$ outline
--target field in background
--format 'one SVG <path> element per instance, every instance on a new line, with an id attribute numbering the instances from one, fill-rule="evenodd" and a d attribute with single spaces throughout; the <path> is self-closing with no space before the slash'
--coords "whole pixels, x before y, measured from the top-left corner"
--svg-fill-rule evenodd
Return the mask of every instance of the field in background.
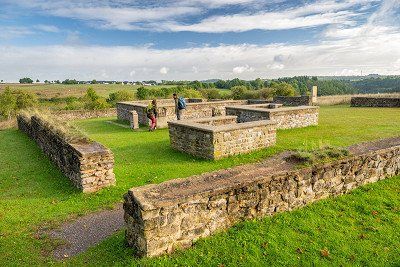
<path id="1" fill-rule="evenodd" d="M 28 90 L 30 92 L 35 93 L 38 97 L 43 99 L 60 98 L 70 97 L 72 96 L 77 97 L 81 97 L 85 94 L 87 89 L 91 87 L 100 95 L 104 97 L 108 97 L 110 93 L 112 93 L 121 90 L 125 90 L 132 91 L 134 94 L 140 85 L 109 84 L 78 84 L 74 85 L 54 84 L 19 84 L 15 83 L 13 84 L 0 84 L 0 93 L 8 86 L 12 89 Z M 173 87 L 171 86 L 150 86 L 150 88 L 165 87 Z"/>
<path id="2" fill-rule="evenodd" d="M 77 97 L 82 97 L 86 92 L 89 87 L 93 88 L 98 94 L 104 97 L 108 97 L 109 94 L 120 90 L 127 90 L 135 93 L 136 91 L 142 85 L 107 84 L 79 84 L 75 85 L 53 84 L 25 84 L 14 83 L 10 84 L 0 84 L 0 94 L 6 86 L 10 86 L 11 89 L 16 89 L 27 90 L 30 92 L 34 93 L 40 98 L 44 99 L 59 98 L 63 98 L 72 96 Z M 328 105 L 349 104 L 352 96 L 362 96 L 385 97 L 400 97 L 400 93 L 392 93 L 388 94 L 368 94 L 346 95 L 319 96 L 317 105 Z M 157 85 L 155 86 L 149 86 L 149 88 L 176 87 L 173 85 Z M 230 89 L 218 89 L 223 96 L 230 93 Z"/>
<path id="3" fill-rule="evenodd" d="M 122 201 L 122 196 L 131 187 L 154 183 L 256 161 L 286 149 L 311 149 L 322 145 L 347 146 L 351 144 L 400 134 L 400 110 L 395 108 L 352 108 L 343 106 L 321 107 L 319 126 L 278 131 L 277 145 L 263 150 L 214 162 L 195 158 L 172 150 L 169 143 L 168 128 L 150 132 L 146 130 L 136 132 L 105 122 L 111 118 L 104 118 L 78 121 L 74 123 L 92 138 L 102 143 L 112 150 L 115 156 L 115 170 L 117 185 L 89 195 L 81 194 L 68 180 L 43 154 L 34 142 L 16 129 L 0 131 L 0 242 L 0 265 L 41 265 L 54 263 L 50 253 L 55 244 L 44 235 L 38 234 L 38 230 L 55 227 L 64 221 L 92 211 L 106 208 Z M 295 266 L 302 265 L 342 265 L 351 264 L 366 265 L 399 264 L 399 216 L 400 198 L 399 189 L 400 181 L 399 177 L 360 189 L 354 193 L 338 199 L 330 199 L 300 210 L 257 221 L 252 221 L 240 224 L 225 233 L 200 241 L 195 248 L 169 256 L 153 259 L 134 260 L 131 249 L 124 246 L 122 231 L 85 253 L 67 262 L 73 266 L 88 265 L 127 265 L 192 266 L 196 265 L 217 266 L 221 264 L 228 266 L 246 262 L 250 264 L 281 265 L 285 263 Z M 326 248 L 330 253 L 329 257 L 321 257 L 320 251 Z"/>

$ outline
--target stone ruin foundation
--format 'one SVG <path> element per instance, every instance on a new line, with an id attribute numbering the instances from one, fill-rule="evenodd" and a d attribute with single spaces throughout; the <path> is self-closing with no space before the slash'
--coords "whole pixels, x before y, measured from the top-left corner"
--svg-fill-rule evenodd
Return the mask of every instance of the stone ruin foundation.
<path id="1" fill-rule="evenodd" d="M 78 189 L 85 193 L 98 191 L 99 189 L 113 185 L 115 185 L 115 176 L 113 171 L 114 163 L 114 157 L 112 152 L 102 145 L 96 142 L 81 141 L 77 142 L 70 142 L 66 140 L 61 136 L 54 132 L 41 118 L 34 116 L 29 118 L 22 116 L 18 116 L 17 120 L 19 129 L 33 139 L 44 153 L 72 182 Z"/>
<path id="2" fill-rule="evenodd" d="M 172 180 L 159 184 L 154 184 L 130 189 L 124 197 L 124 205 L 127 243 L 133 248 L 136 255 L 140 257 L 146 256 L 151 257 L 173 252 L 173 250 L 190 247 L 197 240 L 211 235 L 219 231 L 226 229 L 243 220 L 271 216 L 279 212 L 289 211 L 327 197 L 340 195 L 360 186 L 400 174 L 400 137 L 353 146 L 349 148 L 351 155 L 345 158 L 326 163 L 320 163 L 307 167 L 300 168 L 286 159 L 291 153 L 286 152 L 256 164 L 250 164 L 181 179 Z"/>
<path id="3" fill-rule="evenodd" d="M 206 118 L 193 120 L 173 121 L 169 121 L 169 135 L 172 148 L 198 157 L 209 159 L 218 159 L 243 153 L 246 153 L 276 144 L 276 131 L 274 122 L 265 120 L 241 123 L 237 123 L 237 116 L 219 116 L 217 117 Z"/>
<path id="4" fill-rule="evenodd" d="M 281 104 L 271 103 L 266 104 L 243 105 L 237 106 L 226 106 L 226 115 L 233 115 L 238 117 L 238 122 L 244 122 L 264 120 L 270 120 L 276 122 L 276 129 L 285 129 L 307 127 L 307 126 L 318 125 L 319 110 L 319 106 L 306 106 L 286 107 Z"/>

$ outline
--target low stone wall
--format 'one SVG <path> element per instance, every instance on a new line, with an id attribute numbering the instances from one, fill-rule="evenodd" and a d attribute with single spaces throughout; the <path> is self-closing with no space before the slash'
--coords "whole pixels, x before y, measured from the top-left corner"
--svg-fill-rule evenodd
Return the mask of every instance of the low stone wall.
<path id="1" fill-rule="evenodd" d="M 276 103 L 282 104 L 285 106 L 311 106 L 312 104 L 312 97 L 310 96 L 296 96 L 292 97 L 286 96 L 278 96 L 273 98 L 273 102 Z"/>
<path id="2" fill-rule="evenodd" d="M 296 165 L 287 161 L 287 152 L 257 164 L 245 165 L 192 177 L 185 179 L 176 179 L 159 184 L 148 185 L 130 189 L 124 197 L 124 204 L 126 228 L 126 239 L 129 245 L 133 247 L 137 256 L 156 256 L 173 252 L 176 248 L 188 248 L 198 239 L 228 228 L 234 224 L 243 220 L 270 216 L 276 213 L 295 209 L 321 199 L 346 193 L 357 187 L 389 177 L 400 174 L 400 138 L 395 138 L 354 146 L 349 148 L 352 155 L 343 159 L 299 169 Z"/>
<path id="3" fill-rule="evenodd" d="M 43 120 L 35 116 L 28 118 L 19 115 L 17 119 L 19 129 L 24 132 L 34 140 L 42 150 L 73 183 L 76 187 L 84 192 L 94 192 L 102 188 L 115 184 L 115 176 L 113 172 L 114 160 L 112 152 L 97 142 L 82 142 L 70 143 L 51 130 Z"/>
<path id="4" fill-rule="evenodd" d="M 269 107 L 274 104 L 257 105 L 231 106 L 226 107 L 226 114 L 236 116 L 238 117 L 238 122 L 245 122 L 263 120 L 270 120 L 275 122 L 277 129 L 283 129 L 298 128 L 305 127 L 313 125 L 318 125 L 319 107 L 315 106 L 284 107 Z"/>
<path id="5" fill-rule="evenodd" d="M 67 121 L 71 120 L 86 119 L 94 118 L 107 117 L 114 117 L 118 114 L 116 108 L 109 108 L 111 109 L 97 110 L 67 110 L 57 111 L 53 112 L 54 115 L 62 119 Z"/>
<path id="6" fill-rule="evenodd" d="M 220 117 L 208 118 L 204 119 L 169 122 L 169 133 L 171 145 L 174 149 L 199 157 L 209 159 L 218 159 L 239 154 L 246 153 L 273 145 L 276 141 L 276 135 L 275 124 L 269 121 L 261 121 L 241 123 L 236 123 L 236 116 L 222 116 Z"/>
<path id="7" fill-rule="evenodd" d="M 352 97 L 351 100 L 351 106 L 354 107 L 400 107 L 400 97 L 395 98 L 371 97 Z"/>
<path id="8" fill-rule="evenodd" d="M 182 119 L 193 119 L 210 117 L 215 116 L 225 116 L 225 107 L 228 105 L 242 105 L 248 102 L 245 100 L 233 100 L 209 102 L 190 102 L 188 100 L 186 109 L 183 114 Z M 135 102 L 121 102 L 117 104 L 117 111 L 118 119 L 123 120 L 129 120 L 129 111 L 135 110 L 138 114 L 139 118 L 139 123 L 143 125 L 148 125 L 148 119 L 146 116 L 146 108 L 149 103 Z M 168 127 L 168 122 L 176 120 L 175 107 L 174 102 L 167 101 L 163 102 L 161 100 L 157 102 L 157 109 L 158 113 L 157 124 L 158 128 L 163 128 Z"/>

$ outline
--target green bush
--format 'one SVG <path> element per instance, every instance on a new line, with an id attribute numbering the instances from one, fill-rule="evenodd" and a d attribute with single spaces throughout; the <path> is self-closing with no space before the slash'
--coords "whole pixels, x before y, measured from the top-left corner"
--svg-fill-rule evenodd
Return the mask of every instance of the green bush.
<path id="1" fill-rule="evenodd" d="M 148 99 L 148 98 L 150 94 L 149 89 L 145 87 L 142 86 L 137 89 L 136 96 L 139 100 L 143 100 Z"/>
<path id="2" fill-rule="evenodd" d="M 274 95 L 277 96 L 295 96 L 296 92 L 294 87 L 291 85 L 285 82 L 279 82 L 281 83 L 273 82 L 272 81 L 271 86 L 274 91 Z"/>
<path id="3" fill-rule="evenodd" d="M 185 89 L 182 93 L 181 91 L 181 96 L 188 98 L 202 98 L 202 94 L 198 91 L 194 89 Z"/>
<path id="4" fill-rule="evenodd" d="M 122 101 L 130 101 L 135 99 L 134 93 L 127 90 L 122 90 L 109 94 L 108 103 L 109 103 L 114 106 L 115 106 L 116 103 Z"/>
<path id="5" fill-rule="evenodd" d="M 14 116 L 20 110 L 33 107 L 37 105 L 38 101 L 36 95 L 31 93 L 20 90 L 12 90 L 8 87 L 6 87 L 4 92 L 0 94 L 0 116 L 4 119 L 9 119 Z"/>
<path id="6" fill-rule="evenodd" d="M 245 92 L 249 90 L 245 87 L 247 86 L 235 86 L 231 88 L 232 96 L 233 99 L 243 99 Z"/>
<path id="7" fill-rule="evenodd" d="M 204 98 L 209 99 L 220 99 L 222 98 L 221 93 L 218 89 L 201 89 L 200 92 Z"/>
<path id="8" fill-rule="evenodd" d="M 84 108 L 86 109 L 93 110 L 97 110 L 109 108 L 111 106 L 107 103 L 106 99 L 98 95 L 93 88 L 88 88 L 88 89 L 84 97 L 83 98 Z"/>

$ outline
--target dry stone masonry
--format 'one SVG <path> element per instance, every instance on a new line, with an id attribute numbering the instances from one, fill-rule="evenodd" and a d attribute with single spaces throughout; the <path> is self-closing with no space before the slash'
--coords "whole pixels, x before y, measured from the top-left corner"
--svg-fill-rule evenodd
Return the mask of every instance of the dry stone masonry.
<path id="1" fill-rule="evenodd" d="M 115 184 L 115 176 L 113 172 L 114 160 L 112 152 L 97 142 L 87 142 L 82 141 L 73 143 L 68 142 L 49 128 L 45 122 L 41 118 L 34 116 L 28 118 L 20 115 L 17 119 L 19 129 L 24 132 L 35 141 L 41 149 L 60 169 L 73 183 L 76 187 L 84 192 L 94 192 L 102 188 L 110 186 Z"/>
<path id="2" fill-rule="evenodd" d="M 273 102 L 282 104 L 285 106 L 311 106 L 312 104 L 312 97 L 310 96 L 304 95 L 302 96 L 292 96 L 294 97 L 288 96 L 278 96 L 273 98 Z"/>
<path id="3" fill-rule="evenodd" d="M 239 105 L 246 104 L 247 100 L 238 100 L 216 101 L 205 102 L 200 99 L 187 99 L 187 106 L 182 119 L 194 119 L 225 115 L 225 107 L 228 105 Z M 117 115 L 120 120 L 129 120 L 130 116 L 129 111 L 135 110 L 138 114 L 139 120 L 139 124 L 144 125 L 148 125 L 148 119 L 146 115 L 146 109 L 150 103 L 150 101 L 136 101 L 134 102 L 123 102 L 117 103 Z M 173 100 L 166 99 L 162 100 L 157 100 L 157 107 L 158 115 L 157 124 L 158 128 L 164 128 L 168 127 L 168 122 L 176 120 L 175 105 Z"/>
<path id="4" fill-rule="evenodd" d="M 354 107 L 400 107 L 400 98 L 398 97 L 389 98 L 387 97 L 352 97 L 351 100 L 351 106 Z"/>
<path id="5" fill-rule="evenodd" d="M 187 178 L 168 181 L 157 185 L 148 185 L 130 189 L 126 195 L 124 204 L 126 228 L 126 239 L 129 245 L 133 247 L 137 256 L 156 256 L 172 252 L 176 249 L 189 247 L 197 240 L 228 228 L 234 224 L 243 220 L 273 215 L 278 212 L 289 211 L 327 197 L 340 195 L 360 186 L 400 174 L 400 138 L 393 138 L 370 143 L 366 143 L 350 147 L 351 156 L 331 162 L 318 164 L 309 167 L 299 168 L 294 164 L 286 160 L 291 152 L 286 152 L 261 163 L 246 165 Z"/>
<path id="6" fill-rule="evenodd" d="M 241 123 L 237 123 L 237 116 L 220 116 L 218 117 L 206 118 L 194 120 L 176 121 L 169 122 L 169 133 L 171 145 L 174 149 L 199 157 L 209 159 L 218 159 L 243 153 L 246 153 L 276 144 L 276 134 L 275 123 L 270 121 L 261 121 Z"/>
<path id="7" fill-rule="evenodd" d="M 280 104 L 271 103 L 269 104 L 249 105 L 235 106 L 226 106 L 226 115 L 233 115 L 238 117 L 238 122 L 245 122 L 263 120 L 270 120 L 275 122 L 277 129 L 285 129 L 305 127 L 313 125 L 318 125 L 319 107 L 317 106 L 309 106 L 287 107 L 281 107 Z"/>

